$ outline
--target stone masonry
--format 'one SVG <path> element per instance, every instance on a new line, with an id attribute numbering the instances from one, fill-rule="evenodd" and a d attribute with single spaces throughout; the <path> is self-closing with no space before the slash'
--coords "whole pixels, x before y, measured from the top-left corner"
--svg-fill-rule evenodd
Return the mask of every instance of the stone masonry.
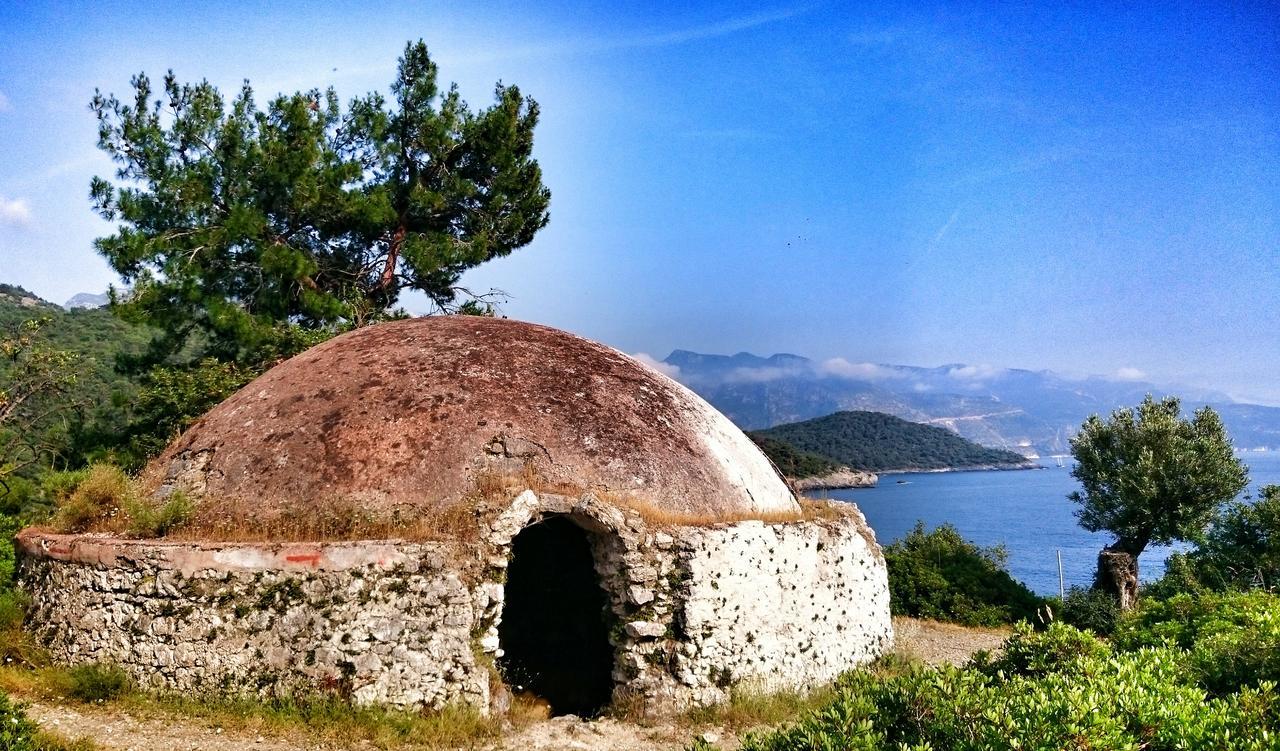
<path id="1" fill-rule="evenodd" d="M 650 714 L 723 700 L 737 684 L 776 689 L 813 687 L 881 654 L 892 641 L 886 570 L 879 548 L 857 507 L 842 503 L 809 520 L 784 523 L 749 521 L 693 526 L 651 526 L 638 514 L 586 494 L 578 498 L 525 491 L 504 507 L 480 515 L 478 540 L 438 542 L 231 543 L 147 541 L 25 532 L 19 538 L 19 582 L 34 598 L 31 625 L 57 659 L 65 663 L 108 662 L 120 664 L 143 684 L 170 691 L 269 695 L 294 691 L 334 691 L 359 702 L 430 708 L 461 702 L 486 710 L 504 695 L 492 667 L 501 647 L 498 635 L 511 542 L 521 529 L 551 514 L 566 515 L 589 533 L 598 577 L 610 601 L 609 635 L 614 651 L 614 699 L 638 700 Z"/>

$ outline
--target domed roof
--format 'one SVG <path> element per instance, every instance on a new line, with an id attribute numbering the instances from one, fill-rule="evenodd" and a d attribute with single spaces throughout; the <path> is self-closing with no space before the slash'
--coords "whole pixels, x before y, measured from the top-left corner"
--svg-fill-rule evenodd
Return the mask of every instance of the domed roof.
<path id="1" fill-rule="evenodd" d="M 453 504 L 474 491 L 481 474 L 497 469 L 533 475 L 548 486 L 616 493 L 671 512 L 717 517 L 797 510 L 796 500 L 773 466 L 735 425 L 684 386 L 606 346 L 551 328 L 512 320 L 467 316 L 446 316 L 402 320 L 359 329 L 335 338 L 274 367 L 207 414 L 177 439 L 152 466 L 152 476 L 167 475 L 169 483 L 198 471 L 197 491 L 210 503 L 222 498 L 249 502 L 262 512 L 337 498 L 355 500 L 371 510 L 412 507 L 422 509 Z"/>

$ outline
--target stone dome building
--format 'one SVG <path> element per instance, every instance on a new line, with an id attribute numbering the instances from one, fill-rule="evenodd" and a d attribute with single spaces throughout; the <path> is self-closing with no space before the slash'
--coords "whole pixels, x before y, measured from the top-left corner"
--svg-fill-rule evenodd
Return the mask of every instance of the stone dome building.
<path id="1" fill-rule="evenodd" d="M 61 660 L 118 662 L 142 681 L 169 690 L 250 692 L 337 691 L 358 701 L 436 707 L 459 702 L 500 710 L 513 687 L 543 696 L 558 713 L 592 714 L 622 698 L 655 713 L 724 699 L 735 684 L 800 688 L 815 685 L 881 653 L 891 641 L 886 572 L 875 537 L 854 505 L 801 503 L 756 446 L 726 418 L 680 384 L 605 346 L 553 329 L 511 320 L 460 316 L 403 320 L 349 332 L 276 366 L 214 409 L 174 442 L 143 474 L 156 499 L 181 491 L 196 500 L 195 521 L 174 537 L 150 540 L 26 531 L 19 538 L 19 579 L 37 604 L 31 621 Z M 347 526 L 316 526 L 337 514 Z"/>

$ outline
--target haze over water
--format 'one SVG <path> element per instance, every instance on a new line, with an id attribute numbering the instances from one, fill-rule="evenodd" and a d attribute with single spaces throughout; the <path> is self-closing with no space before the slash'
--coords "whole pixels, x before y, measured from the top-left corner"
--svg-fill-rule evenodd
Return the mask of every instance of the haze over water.
<path id="1" fill-rule="evenodd" d="M 882 475 L 878 487 L 830 491 L 830 498 L 855 501 L 866 516 L 882 545 L 904 536 L 921 519 L 928 529 L 949 522 L 966 538 L 982 546 L 1003 544 L 1008 552 L 1009 573 L 1042 596 L 1058 593 L 1057 549 L 1061 551 L 1066 586 L 1091 584 L 1099 550 L 1114 539 L 1110 534 L 1088 532 L 1079 526 L 1073 512 L 1077 507 L 1066 495 L 1079 488 L 1068 467 L 1058 468 L 1054 459 L 1043 459 L 1041 471 L 991 471 Z M 1250 471 L 1250 484 L 1245 493 L 1256 496 L 1263 485 L 1280 484 L 1280 452 L 1241 454 Z M 1165 558 L 1177 548 L 1150 548 L 1139 558 L 1141 580 L 1151 581 L 1163 575 Z"/>

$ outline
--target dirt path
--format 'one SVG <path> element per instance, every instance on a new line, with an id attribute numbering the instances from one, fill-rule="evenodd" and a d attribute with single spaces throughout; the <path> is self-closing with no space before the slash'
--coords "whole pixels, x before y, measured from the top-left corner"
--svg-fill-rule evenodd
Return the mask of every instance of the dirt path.
<path id="1" fill-rule="evenodd" d="M 28 707 L 28 715 L 46 731 L 70 740 L 90 739 L 103 751 L 234 751 L 245 749 L 260 751 L 337 751 L 337 747 L 310 739 L 275 737 L 225 730 L 213 724 L 186 717 L 135 717 L 117 708 L 73 705 L 33 703 Z M 373 748 L 369 746 L 354 746 L 350 750 Z"/>
<path id="2" fill-rule="evenodd" d="M 979 650 L 996 650 L 1013 631 L 1007 628 L 978 628 L 904 617 L 894 617 L 895 651 L 904 656 L 918 659 L 931 664 L 948 663 L 960 666 Z"/>
<path id="3" fill-rule="evenodd" d="M 336 744 L 299 734 L 291 736 L 267 735 L 220 727 L 216 724 L 182 716 L 136 716 L 117 708 L 38 703 L 29 705 L 28 714 L 45 730 L 69 740 L 90 739 L 103 751 L 372 751 L 378 747 L 366 741 Z M 657 725 L 649 727 L 608 719 L 586 722 L 573 717 L 562 717 L 535 723 L 498 741 L 480 741 L 459 748 L 478 751 L 609 751 L 615 749 L 642 751 L 679 751 L 692 740 L 695 730 L 674 725 Z M 699 729 L 696 733 L 711 732 L 724 749 L 735 748 L 731 734 L 723 731 Z"/>
<path id="4" fill-rule="evenodd" d="M 118 707 L 62 704 L 37 701 L 30 704 L 29 715 L 46 730 L 71 740 L 89 738 L 103 751 L 373 751 L 376 747 L 368 742 L 336 744 L 299 733 L 282 735 L 277 732 L 258 733 L 185 716 L 147 712 L 132 714 Z M 738 748 L 733 733 L 717 728 L 694 728 L 678 723 L 645 726 L 609 719 L 586 722 L 570 716 L 536 722 L 497 741 L 478 742 L 460 749 L 480 751 L 607 751 L 680 751 L 698 734 L 705 733 L 725 751 Z M 907 618 L 894 618 L 897 653 L 935 664 L 945 662 L 961 664 L 977 651 L 997 649 L 1010 632 L 1006 629 L 981 629 Z"/>

